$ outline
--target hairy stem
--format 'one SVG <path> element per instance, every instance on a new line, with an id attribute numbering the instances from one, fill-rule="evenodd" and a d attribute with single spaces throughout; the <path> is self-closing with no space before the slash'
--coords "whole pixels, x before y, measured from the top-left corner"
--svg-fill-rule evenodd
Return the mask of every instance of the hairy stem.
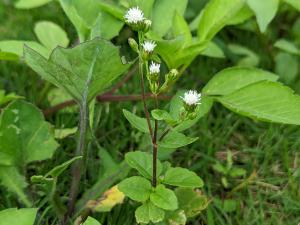
<path id="1" fill-rule="evenodd" d="M 152 177 L 152 186 L 155 187 L 156 187 L 157 183 L 157 149 L 158 151 L 157 142 L 158 125 L 158 121 L 156 119 L 155 121 L 155 125 L 153 137 L 152 141 L 153 149 L 153 158 L 152 163 L 153 165 L 152 170 L 153 168 Z M 156 110 L 158 107 L 158 99 L 156 94 L 155 96 L 155 104 Z"/>

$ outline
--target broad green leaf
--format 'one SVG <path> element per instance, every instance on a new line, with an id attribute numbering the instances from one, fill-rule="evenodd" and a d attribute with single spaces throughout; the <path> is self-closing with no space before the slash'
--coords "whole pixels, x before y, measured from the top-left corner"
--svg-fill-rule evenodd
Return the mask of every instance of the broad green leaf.
<path id="1" fill-rule="evenodd" d="M 290 5 L 299 11 L 300 11 L 300 1 L 298 0 L 284 0 L 284 2 L 288 3 Z"/>
<path id="2" fill-rule="evenodd" d="M 133 168 L 137 170 L 140 174 L 146 178 L 151 179 L 152 177 L 152 156 L 151 154 L 139 151 L 134 151 L 136 152 L 130 152 L 125 155 L 125 159 L 128 165 Z M 160 161 L 158 159 L 157 164 L 157 176 L 159 176 L 161 174 L 162 170 L 162 165 Z"/>
<path id="3" fill-rule="evenodd" d="M 50 124 L 45 121 L 41 112 L 31 104 L 23 101 L 16 101 L 9 104 L 3 111 L 0 118 L 0 134 L 1 138 L 0 145 L 0 168 L 1 174 L 0 176 L 1 184 L 7 187 L 11 191 L 17 194 L 28 207 L 30 204 L 23 191 L 26 186 L 25 178 L 19 173 L 19 169 L 24 169 L 27 163 L 44 160 L 52 157 L 53 154 L 58 145 L 54 139 L 53 133 L 51 130 Z"/>
<path id="4" fill-rule="evenodd" d="M 82 157 L 83 156 L 79 156 L 75 157 L 65 162 L 60 165 L 55 167 L 44 176 L 46 177 L 50 176 L 54 178 L 55 177 L 57 177 L 68 168 L 71 164 L 77 160 L 81 159 Z"/>
<path id="5" fill-rule="evenodd" d="M 165 211 L 155 206 L 152 202 L 148 201 L 142 205 L 136 209 L 135 213 L 136 221 L 139 223 L 144 223 L 148 224 L 150 221 L 154 223 L 156 223 L 161 221 L 164 219 Z"/>
<path id="6" fill-rule="evenodd" d="M 224 52 L 223 51 L 218 45 L 211 41 L 211 42 L 208 43 L 207 48 L 205 48 L 205 49 L 201 54 L 201 55 L 217 58 L 225 58 Z"/>
<path id="7" fill-rule="evenodd" d="M 24 45 L 26 45 L 33 49 L 45 57 L 48 57 L 49 53 L 49 52 L 45 47 L 38 43 L 33 41 L 12 40 L 11 40 L 2 40 L 4 41 L 0 41 L 0 51 L 14 54 L 20 57 L 24 55 L 23 54 Z"/>
<path id="8" fill-rule="evenodd" d="M 99 199 L 95 200 L 91 200 L 87 202 L 86 207 L 94 212 L 108 212 L 112 210 L 112 208 L 118 204 L 124 203 L 123 202 L 125 195 L 116 187 L 118 186 L 113 186 L 113 187 L 106 191 L 104 193 Z"/>
<path id="9" fill-rule="evenodd" d="M 184 210 L 179 209 L 175 211 L 171 211 L 167 212 L 165 217 L 166 219 L 164 220 L 169 222 L 168 224 L 167 222 L 164 224 L 158 224 L 161 225 L 171 225 L 169 224 L 176 225 L 186 225 L 187 221 L 187 217 L 186 216 Z"/>
<path id="10" fill-rule="evenodd" d="M 171 190 L 165 187 L 164 185 L 160 184 L 155 189 L 153 193 L 151 193 L 150 198 L 151 202 L 158 207 L 167 210 L 174 210 L 178 208 L 178 205 L 177 198 L 174 192 Z"/>
<path id="11" fill-rule="evenodd" d="M 44 5 L 52 1 L 53 0 L 19 0 L 14 4 L 16 8 L 23 9 L 29 9 L 39 7 Z"/>
<path id="12" fill-rule="evenodd" d="M 35 106 L 24 101 L 19 100 L 9 104 L 2 113 L 0 119 L 0 132 L 1 136 L 0 149 L 0 165 L 15 166 L 23 169 L 25 165 L 30 162 L 44 160 L 52 157 L 53 154 L 58 145 L 54 138 L 50 124 L 44 120 L 43 115 Z"/>
<path id="13" fill-rule="evenodd" d="M 229 44 L 228 47 L 229 50 L 235 54 L 238 55 L 244 56 L 243 58 L 239 60 L 236 64 L 239 66 L 244 67 L 254 67 L 258 65 L 260 60 L 258 55 L 256 53 L 249 49 L 241 45 L 233 44 Z"/>
<path id="14" fill-rule="evenodd" d="M 199 214 L 205 209 L 206 209 L 209 203 L 209 199 L 199 191 L 198 190 L 194 190 L 190 188 L 178 188 L 174 191 L 178 199 L 178 204 L 180 209 L 183 209 L 187 217 L 193 217 Z"/>
<path id="15" fill-rule="evenodd" d="M 210 0 L 205 7 L 200 18 L 200 21 L 198 25 L 198 38 L 202 41 L 207 40 L 211 40 L 227 23 L 235 14 L 239 12 L 239 11 L 244 5 L 244 4 L 243 0 Z"/>
<path id="16" fill-rule="evenodd" d="M 25 47 L 25 62 L 44 79 L 68 92 L 73 98 L 79 102 L 82 102 L 85 98 L 89 102 L 98 94 L 102 92 L 111 85 L 114 80 L 118 78 L 121 74 L 127 70 L 129 65 L 122 65 L 118 48 L 109 42 L 101 39 L 95 39 L 78 45 L 75 47 L 70 49 L 66 49 L 59 47 L 54 50 L 48 60 L 29 47 Z"/>
<path id="17" fill-rule="evenodd" d="M 34 31 L 36 35 L 39 40 L 47 49 L 52 50 L 57 46 L 66 47 L 69 45 L 69 40 L 66 33 L 61 27 L 54 23 L 49 21 L 41 21 L 37 23 L 36 22 L 34 29 Z"/>
<path id="18" fill-rule="evenodd" d="M 105 12 L 100 12 L 91 30 L 91 39 L 95 38 L 96 37 L 101 37 L 101 38 L 109 40 L 118 35 L 120 31 L 124 24 L 124 22 L 120 20 L 117 19 L 111 15 Z"/>
<path id="19" fill-rule="evenodd" d="M 23 202 L 29 208 L 32 204 L 24 191 L 24 188 L 26 188 L 28 184 L 27 183 L 24 176 L 20 174 L 17 168 L 13 166 L 4 166 L 0 165 L 0 184 L 6 187 L 8 191 L 12 192 L 16 194 L 22 203 Z M 0 219 L 0 225 L 1 223 L 2 219 L 1 221 Z M 1 212 L 0 215 L 1 217 Z"/>
<path id="20" fill-rule="evenodd" d="M 102 224 L 95 219 L 89 216 L 83 224 L 84 225 L 100 225 Z"/>
<path id="21" fill-rule="evenodd" d="M 264 1 L 258 0 L 247 0 L 247 2 L 248 6 L 252 9 L 256 16 L 257 21 L 261 32 L 265 32 L 268 25 L 273 19 L 275 16 L 278 9 L 279 1 L 280 0 L 262 0 Z"/>
<path id="22" fill-rule="evenodd" d="M 150 181 L 142 177 L 137 176 L 133 176 L 122 181 L 118 184 L 118 189 L 131 199 L 136 201 L 143 202 L 149 199 L 152 189 Z"/>
<path id="23" fill-rule="evenodd" d="M 244 5 L 244 7 L 237 12 L 233 17 L 228 20 L 230 21 L 227 21 L 227 25 L 237 25 L 243 23 L 254 15 L 252 11 L 249 7 L 248 5 Z"/>
<path id="24" fill-rule="evenodd" d="M 261 82 L 252 84 L 247 86 L 232 93 L 218 98 L 216 99 L 220 102 L 226 107 L 240 114 L 261 120 L 266 121 L 279 123 L 300 125 L 300 97 L 294 94 L 293 90 L 288 87 L 278 83 L 267 81 L 261 81 Z"/>
<path id="25" fill-rule="evenodd" d="M 176 11 L 181 15 L 183 15 L 185 10 L 187 6 L 188 1 L 186 0 L 158 0 L 160 1 L 155 1 L 152 14 L 153 15 L 152 20 L 153 20 L 152 29 L 154 32 L 158 34 L 162 37 L 166 35 L 172 26 L 173 17 L 174 17 Z"/>
<path id="26" fill-rule="evenodd" d="M 286 53 L 281 52 L 275 56 L 275 64 L 276 62 L 275 69 L 276 73 L 279 75 L 281 80 L 286 84 L 292 84 L 296 80 L 299 70 L 299 60 L 297 57 L 297 56 Z"/>
<path id="27" fill-rule="evenodd" d="M 228 68 L 221 71 L 216 74 L 206 85 L 203 89 L 203 94 L 208 95 L 227 95 L 248 85 L 254 83 L 265 80 L 274 81 L 278 80 L 278 76 L 267 71 L 261 70 L 261 69 L 241 67 L 231 67 L 233 68 Z"/>
<path id="28" fill-rule="evenodd" d="M 280 39 L 276 41 L 274 45 L 276 47 L 291 54 L 294 54 L 300 56 L 300 49 L 292 42 L 285 39 Z"/>
<path id="29" fill-rule="evenodd" d="M 197 187 L 203 187 L 204 184 L 201 178 L 195 173 L 187 169 L 179 167 L 174 167 L 176 168 L 169 168 L 166 173 L 164 178 L 163 183 L 175 186 L 184 187 L 196 188 Z"/>
<path id="30" fill-rule="evenodd" d="M 76 9 L 72 0 L 58 0 L 62 8 L 67 16 L 74 26 L 76 30 L 80 40 L 82 42 L 86 40 L 88 38 L 90 30 L 88 25 L 84 20 L 79 14 Z"/>
<path id="31" fill-rule="evenodd" d="M 37 212 L 37 208 L 23 208 L 19 209 L 15 208 L 10 208 L 0 211 L 0 216 L 1 220 L 0 221 L 0 225 L 33 225 L 34 223 Z"/>
<path id="32" fill-rule="evenodd" d="M 130 123 L 131 125 L 140 131 L 145 133 L 149 133 L 148 124 L 147 125 L 147 120 L 144 118 L 139 117 L 132 113 L 124 109 L 123 108 L 123 113 L 126 118 Z M 152 122 L 151 120 L 152 128 L 154 125 L 153 120 Z"/>
<path id="33" fill-rule="evenodd" d="M 184 36 L 185 44 L 187 44 L 191 43 L 192 39 L 192 35 L 188 25 L 184 18 L 184 16 L 176 11 L 174 15 L 173 20 L 172 32 L 174 37 L 182 35 Z"/>
<path id="34" fill-rule="evenodd" d="M 185 146 L 190 144 L 194 142 L 198 139 L 198 137 L 192 138 L 193 137 L 188 137 L 181 133 L 174 131 L 170 131 L 164 138 L 163 140 L 158 142 L 158 146 L 164 148 L 177 148 Z"/>

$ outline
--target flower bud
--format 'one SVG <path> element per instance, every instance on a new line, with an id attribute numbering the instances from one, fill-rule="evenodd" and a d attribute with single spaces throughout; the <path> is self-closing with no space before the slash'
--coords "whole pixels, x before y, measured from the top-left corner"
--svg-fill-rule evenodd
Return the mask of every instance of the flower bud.
<path id="1" fill-rule="evenodd" d="M 129 38 L 128 40 L 129 46 L 130 44 L 131 49 L 137 53 L 139 52 L 139 49 L 138 44 L 133 38 Z"/>
<path id="2" fill-rule="evenodd" d="M 159 93 L 166 92 L 177 80 L 179 76 L 179 74 L 177 70 L 176 69 L 172 69 L 169 73 L 165 75 L 165 81 L 161 88 L 160 89 Z"/>
<path id="3" fill-rule="evenodd" d="M 146 33 L 150 30 L 152 23 L 152 21 L 148 19 L 145 19 L 143 22 L 144 27 L 143 28 L 144 33 Z"/>

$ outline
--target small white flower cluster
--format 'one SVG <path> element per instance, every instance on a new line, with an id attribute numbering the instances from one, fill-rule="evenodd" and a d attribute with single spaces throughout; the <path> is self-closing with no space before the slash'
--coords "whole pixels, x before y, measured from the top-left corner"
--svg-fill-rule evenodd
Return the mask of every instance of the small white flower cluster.
<path id="1" fill-rule="evenodd" d="M 160 64 L 153 62 L 152 61 L 149 67 L 150 74 L 156 74 L 160 73 Z"/>
<path id="2" fill-rule="evenodd" d="M 156 43 L 153 41 L 148 41 L 150 40 L 146 41 L 142 44 L 144 51 L 148 53 L 152 53 L 154 50 L 156 46 Z"/>
<path id="3" fill-rule="evenodd" d="M 186 92 L 185 92 L 183 97 L 181 97 L 186 104 L 190 106 L 194 106 L 200 104 L 201 97 L 201 93 L 196 93 L 198 92 L 194 90 L 190 90 Z"/>
<path id="4" fill-rule="evenodd" d="M 137 24 L 138 23 L 143 22 L 145 18 L 144 17 L 144 13 L 138 8 L 140 7 L 133 7 L 129 9 L 126 13 L 124 17 L 127 23 Z"/>

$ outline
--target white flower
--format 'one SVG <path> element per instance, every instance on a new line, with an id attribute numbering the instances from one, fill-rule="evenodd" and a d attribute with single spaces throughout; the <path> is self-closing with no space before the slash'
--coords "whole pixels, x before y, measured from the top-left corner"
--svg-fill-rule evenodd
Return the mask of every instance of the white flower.
<path id="1" fill-rule="evenodd" d="M 136 24 L 140 22 L 143 22 L 144 18 L 144 15 L 142 11 L 137 7 L 133 7 L 129 9 L 126 13 L 124 17 L 126 21 L 126 22 L 134 24 Z"/>
<path id="2" fill-rule="evenodd" d="M 152 61 L 149 67 L 150 73 L 151 74 L 156 74 L 160 73 L 160 64 L 153 62 Z"/>
<path id="3" fill-rule="evenodd" d="M 185 92 L 183 97 L 181 97 L 186 104 L 190 106 L 200 104 L 201 97 L 201 93 L 198 94 L 197 91 L 192 90 L 188 90 L 190 91 Z"/>
<path id="4" fill-rule="evenodd" d="M 156 43 L 153 41 L 146 41 L 142 44 L 144 51 L 149 53 L 153 52 L 154 48 L 156 47 Z"/>

